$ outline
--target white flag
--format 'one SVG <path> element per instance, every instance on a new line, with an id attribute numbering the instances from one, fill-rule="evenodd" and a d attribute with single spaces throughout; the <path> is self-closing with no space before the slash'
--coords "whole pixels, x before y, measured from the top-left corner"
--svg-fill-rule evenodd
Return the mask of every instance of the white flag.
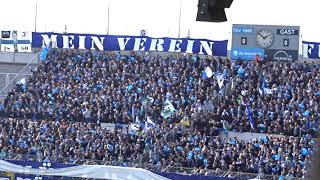
<path id="1" fill-rule="evenodd" d="M 224 78 L 223 75 L 219 74 L 217 75 L 216 76 L 217 80 L 220 90 L 222 87 L 224 82 Z"/>
<path id="2" fill-rule="evenodd" d="M 210 67 L 206 67 L 205 69 L 205 73 L 207 78 L 211 78 L 213 75 L 213 73 Z"/>
<path id="3" fill-rule="evenodd" d="M 21 85 L 26 85 L 26 80 L 27 79 L 23 78 L 17 82 L 18 85 L 23 84 Z"/>
<path id="4" fill-rule="evenodd" d="M 273 94 L 273 93 L 272 89 L 266 88 L 264 88 L 265 95 L 266 94 Z"/>

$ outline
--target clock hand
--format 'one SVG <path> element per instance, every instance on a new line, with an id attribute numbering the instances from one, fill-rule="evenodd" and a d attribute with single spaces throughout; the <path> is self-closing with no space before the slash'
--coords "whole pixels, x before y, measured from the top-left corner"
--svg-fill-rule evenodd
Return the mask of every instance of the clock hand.
<path id="1" fill-rule="evenodd" d="M 266 35 L 264 39 L 268 38 L 270 35 L 267 35 L 267 37 Z"/>
<path id="2" fill-rule="evenodd" d="M 264 40 L 265 38 L 265 37 L 259 33 L 257 34 L 260 35 Z"/>

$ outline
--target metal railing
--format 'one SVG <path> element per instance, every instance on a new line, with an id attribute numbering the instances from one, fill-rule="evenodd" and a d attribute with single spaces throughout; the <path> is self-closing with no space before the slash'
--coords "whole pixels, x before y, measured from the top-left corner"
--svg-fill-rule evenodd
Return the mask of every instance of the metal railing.
<path id="1" fill-rule="evenodd" d="M 0 87 L 4 87 L 8 86 L 8 85 L 12 79 L 13 79 L 20 73 L 0 73 Z M 21 76 L 26 76 L 29 74 L 21 74 Z"/>
<path id="2" fill-rule="evenodd" d="M 181 167 L 165 166 L 154 166 L 147 168 L 150 170 L 156 172 L 176 173 L 177 174 L 196 175 L 208 176 L 225 177 L 229 178 L 246 179 L 255 179 L 274 180 L 278 180 L 280 176 L 274 175 L 269 175 L 261 173 L 249 173 L 230 171 L 215 170 L 207 169 L 200 169 Z M 296 180 L 299 178 L 291 178 L 291 180 Z"/>
<path id="3" fill-rule="evenodd" d="M 6 86 L 3 87 L 0 92 L 0 99 L 4 99 L 6 97 L 10 90 L 14 88 L 17 82 L 23 78 L 25 78 L 32 73 L 33 69 L 34 71 L 38 65 L 37 63 L 38 61 L 38 55 L 36 55 L 36 56 L 32 58 L 28 64 L 27 64 L 17 73 L 16 74 L 9 82 L 6 82 Z"/>

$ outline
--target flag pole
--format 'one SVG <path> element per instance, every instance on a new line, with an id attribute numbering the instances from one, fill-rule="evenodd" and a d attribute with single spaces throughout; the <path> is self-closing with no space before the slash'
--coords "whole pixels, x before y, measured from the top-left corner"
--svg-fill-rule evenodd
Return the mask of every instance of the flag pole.
<path id="1" fill-rule="evenodd" d="M 111 0 L 108 1 L 107 15 L 107 35 L 109 35 L 109 31 L 110 21 L 110 2 Z"/>
<path id="2" fill-rule="evenodd" d="M 34 31 L 37 32 L 37 21 L 38 7 L 38 0 L 36 1 L 35 12 L 35 22 L 34 26 L 35 24 Z"/>
<path id="3" fill-rule="evenodd" d="M 180 35 L 181 31 L 181 18 L 182 4 L 182 0 L 180 0 L 180 4 L 179 15 L 179 21 L 178 34 L 178 38 L 180 38 L 180 37 L 181 33 Z"/>
<path id="4" fill-rule="evenodd" d="M 181 18 L 182 4 L 182 0 L 180 0 L 179 15 L 178 30 L 178 38 L 180 38 L 181 32 Z M 179 59 L 179 53 L 177 53 L 177 59 Z"/>
<path id="5" fill-rule="evenodd" d="M 301 46 L 300 47 L 301 47 L 301 53 L 302 53 L 302 61 L 304 61 L 305 60 L 305 57 L 304 57 L 303 37 L 302 34 L 300 34 L 300 42 L 301 42 Z M 298 61 L 299 61 L 299 55 L 298 55 Z M 299 53 L 298 53 L 299 54 Z"/>

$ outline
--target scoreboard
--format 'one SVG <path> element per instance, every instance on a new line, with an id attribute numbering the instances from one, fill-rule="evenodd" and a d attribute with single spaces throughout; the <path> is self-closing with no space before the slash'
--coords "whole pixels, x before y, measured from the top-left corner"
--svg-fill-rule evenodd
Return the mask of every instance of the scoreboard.
<path id="1" fill-rule="evenodd" d="M 287 26 L 265 25 L 254 25 L 234 24 L 232 28 L 232 38 L 231 59 L 238 60 L 251 60 L 255 59 L 258 54 L 262 60 L 281 61 L 297 61 L 298 59 L 299 48 L 300 34 L 300 26 Z"/>
<path id="2" fill-rule="evenodd" d="M 12 30 L 14 31 L 1 31 L 0 40 L 0 49 L 1 51 L 14 52 L 32 52 L 31 44 L 32 42 L 32 32 L 20 31 Z"/>

